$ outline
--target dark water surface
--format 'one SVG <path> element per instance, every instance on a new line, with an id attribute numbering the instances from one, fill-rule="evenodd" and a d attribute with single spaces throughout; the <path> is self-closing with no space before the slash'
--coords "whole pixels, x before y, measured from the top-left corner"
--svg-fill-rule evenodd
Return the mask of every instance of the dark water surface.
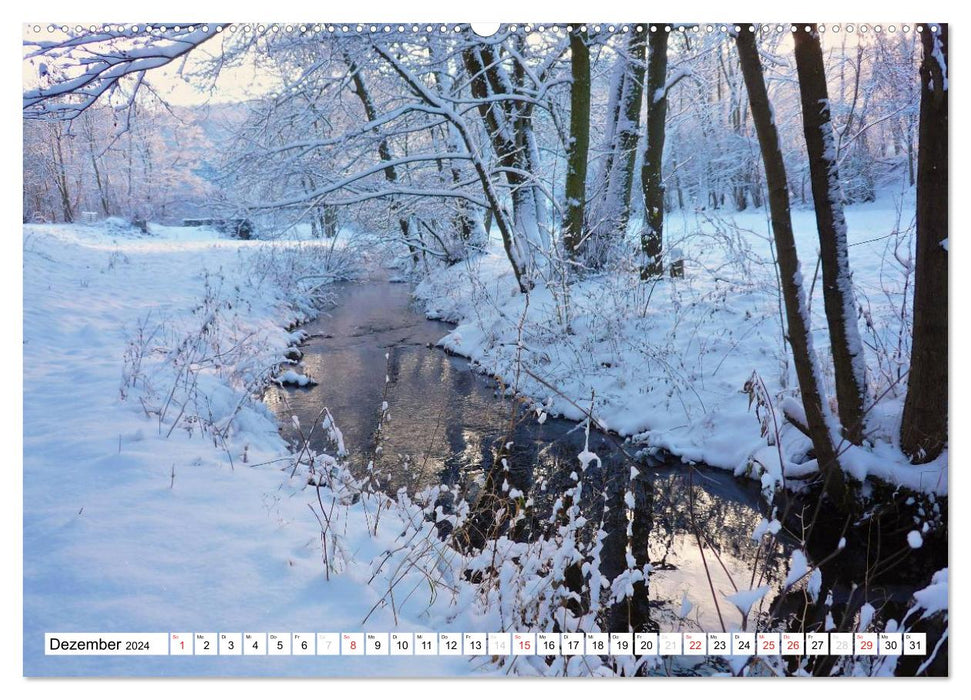
<path id="1" fill-rule="evenodd" d="M 304 427 L 311 425 L 326 405 L 340 427 L 352 462 L 359 469 L 372 459 L 389 490 L 459 483 L 472 498 L 482 485 L 500 444 L 511 442 L 508 479 L 513 486 L 534 496 L 539 510 L 568 484 L 569 473 L 580 470 L 577 455 L 584 448 L 583 426 L 550 417 L 543 423 L 503 394 L 495 381 L 474 371 L 467 360 L 448 355 L 434 345 L 449 332 L 451 325 L 426 319 L 412 304 L 409 285 L 380 281 L 340 284 L 335 306 L 303 329 L 312 336 L 302 347 L 304 354 L 300 369 L 320 382 L 316 387 L 273 389 L 266 400 L 280 416 L 284 432 L 292 439 L 291 411 Z M 585 512 L 598 516 L 607 504 L 603 572 L 612 578 L 624 567 L 629 521 L 641 545 L 633 553 L 639 567 L 649 561 L 655 569 L 650 579 L 651 619 L 664 630 L 678 629 L 685 623 L 674 619 L 688 608 L 687 624 L 711 631 L 720 629 L 719 611 L 729 629 L 739 626 L 740 616 L 724 596 L 778 580 L 762 580 L 764 558 L 753 581 L 752 570 L 757 548 L 750 535 L 763 516 L 757 489 L 721 471 L 640 463 L 637 477 L 631 482 L 631 463 L 616 439 L 591 430 L 588 447 L 601 459 L 584 473 Z M 381 429 L 380 451 L 376 453 L 374 437 L 385 400 L 391 416 Z M 776 577 L 784 553 L 779 545 L 770 553 L 769 578 Z M 626 504 L 623 495 L 628 488 L 633 496 L 633 508 Z M 707 559 L 700 557 L 698 538 L 705 543 Z M 314 448 L 333 451 L 320 439 Z"/>

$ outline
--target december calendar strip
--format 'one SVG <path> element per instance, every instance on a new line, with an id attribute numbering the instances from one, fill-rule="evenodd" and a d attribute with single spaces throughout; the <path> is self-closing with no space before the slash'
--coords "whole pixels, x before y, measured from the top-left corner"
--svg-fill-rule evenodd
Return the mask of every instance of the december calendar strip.
<path id="1" fill-rule="evenodd" d="M 483 633 L 435 632 L 172 632 L 164 633 L 45 633 L 45 655 L 145 656 L 149 655 L 200 656 L 546 656 L 596 655 L 601 656 L 812 656 L 824 655 L 889 656 L 926 655 L 926 633 L 748 633 L 744 632 L 722 633 L 687 632 L 669 633 L 562 633 L 508 632 Z"/>

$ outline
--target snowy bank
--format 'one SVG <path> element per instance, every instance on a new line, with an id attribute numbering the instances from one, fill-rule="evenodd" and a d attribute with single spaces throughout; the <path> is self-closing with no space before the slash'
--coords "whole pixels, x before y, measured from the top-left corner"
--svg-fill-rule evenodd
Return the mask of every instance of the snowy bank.
<path id="1" fill-rule="evenodd" d="M 673 212 L 665 224 L 666 246 L 684 251 L 686 276 L 641 284 L 633 251 L 627 263 L 566 285 L 553 281 L 534 290 L 527 299 L 520 295 L 497 240 L 487 254 L 429 274 L 416 291 L 429 316 L 459 324 L 439 344 L 472 360 L 483 371 L 497 376 L 553 413 L 580 421 L 590 407 L 603 428 L 634 439 L 642 447 L 758 478 L 769 491 L 792 478 L 804 478 L 815 471 L 815 461 L 807 459 L 810 440 L 783 419 L 781 405 L 796 395 L 797 383 L 783 335 L 782 315 L 767 215 L 759 209 L 742 212 Z M 909 356 L 913 233 L 899 213 L 912 206 L 912 192 L 901 203 L 888 196 L 875 203 L 848 207 L 849 243 L 872 406 L 867 417 L 867 446 L 841 445 L 844 467 L 858 480 L 869 475 L 922 492 L 947 494 L 947 451 L 930 464 L 912 466 L 896 445 Z M 818 243 L 812 210 L 795 210 L 793 218 L 805 279 L 812 281 L 812 330 L 831 397 L 835 396 L 821 286 L 814 271 Z M 771 434 L 766 436 L 743 388 L 753 375 L 765 385 L 773 406 Z"/>
<path id="2" fill-rule="evenodd" d="M 369 534 L 378 502 L 366 498 L 341 509 L 343 561 L 329 572 L 322 559 L 321 526 L 309 507 L 319 499 L 277 431 L 276 419 L 259 400 L 259 388 L 285 364 L 287 348 L 298 335 L 286 329 L 314 312 L 313 297 L 327 291 L 315 281 L 328 263 L 313 243 L 230 241 L 207 231 L 153 226 L 153 236 L 120 235 L 108 228 L 62 225 L 24 226 L 24 674 L 28 675 L 457 675 L 473 670 L 467 658 L 388 659 L 379 668 L 360 657 L 52 657 L 43 655 L 44 632 L 99 631 L 298 631 L 487 629 L 490 621 L 476 619 L 467 601 L 439 595 L 436 608 L 421 591 L 421 574 L 408 574 L 399 583 L 414 593 L 387 604 L 388 581 L 402 569 L 378 569 L 370 560 L 389 549 L 406 528 L 395 509 L 384 503 L 381 528 Z M 451 620 L 434 613 L 449 608 Z"/>

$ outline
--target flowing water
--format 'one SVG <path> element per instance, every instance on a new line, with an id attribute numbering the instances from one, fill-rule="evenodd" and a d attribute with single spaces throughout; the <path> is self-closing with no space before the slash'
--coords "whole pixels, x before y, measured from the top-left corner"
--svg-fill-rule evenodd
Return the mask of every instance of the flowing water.
<path id="1" fill-rule="evenodd" d="M 550 418 L 542 423 L 507 397 L 494 380 L 475 371 L 467 360 L 447 354 L 435 346 L 452 326 L 427 319 L 412 306 L 409 286 L 383 281 L 339 284 L 335 306 L 303 329 L 309 334 L 300 368 L 320 383 L 312 388 L 273 388 L 266 400 L 281 418 L 282 431 L 293 440 L 291 413 L 305 426 L 313 424 L 325 406 L 335 418 L 356 468 L 373 460 L 389 491 L 439 484 L 461 484 L 471 500 L 484 483 L 498 447 L 509 443 L 507 480 L 541 504 L 561 493 L 571 472 L 579 471 L 578 453 L 585 447 L 585 430 L 573 422 Z M 649 561 L 653 568 L 649 585 L 651 626 L 666 631 L 691 628 L 714 630 L 739 627 L 740 614 L 724 596 L 768 583 L 778 585 L 780 565 L 787 555 L 778 544 L 758 566 L 758 575 L 752 579 L 757 547 L 750 535 L 764 515 L 757 490 L 723 472 L 686 466 L 639 463 L 637 477 L 631 481 L 630 445 L 623 449 L 617 439 L 591 430 L 588 448 L 600 457 L 583 473 L 586 515 L 603 516 L 607 533 L 601 570 L 612 578 L 624 568 L 629 522 L 637 544 L 631 549 L 639 567 Z M 378 452 L 374 440 L 385 401 L 391 418 L 383 422 Z M 314 449 L 333 449 L 320 438 Z M 627 489 L 633 496 L 633 507 L 623 499 Z M 701 556 L 698 542 L 704 542 L 706 557 Z"/>

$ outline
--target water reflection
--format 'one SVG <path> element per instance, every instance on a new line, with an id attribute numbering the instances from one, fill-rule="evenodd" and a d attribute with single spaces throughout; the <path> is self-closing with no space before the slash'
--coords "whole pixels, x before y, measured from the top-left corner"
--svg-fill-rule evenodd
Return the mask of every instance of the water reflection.
<path id="1" fill-rule="evenodd" d="M 273 389 L 266 401 L 280 416 L 284 431 L 291 430 L 290 411 L 307 427 L 325 406 L 333 413 L 357 470 L 372 462 L 387 490 L 443 484 L 459 486 L 470 502 L 503 482 L 533 497 L 532 510 L 516 535 L 526 537 L 548 522 L 556 498 L 570 487 L 586 437 L 576 424 L 551 418 L 540 424 L 513 401 L 502 396 L 494 381 L 472 371 L 468 362 L 431 347 L 451 329 L 447 324 L 427 320 L 411 307 L 408 286 L 381 282 L 343 285 L 335 308 L 304 329 L 313 336 L 303 347 L 302 369 L 320 382 L 317 387 Z M 762 516 L 757 491 L 718 471 L 639 465 L 633 473 L 629 459 L 611 437 L 591 432 L 588 447 L 601 458 L 583 473 L 581 509 L 592 522 L 603 520 L 607 535 L 603 545 L 601 571 L 611 579 L 625 570 L 651 564 L 653 570 L 646 594 L 641 583 L 635 583 L 633 601 L 610 611 L 609 628 L 677 630 L 692 626 L 709 631 L 721 630 L 720 616 L 729 630 L 740 627 L 740 615 L 724 596 L 768 582 L 778 587 L 779 567 L 786 554 L 777 544 L 771 552 L 760 552 L 750 536 Z M 506 462 L 501 473 L 492 469 L 500 450 Z M 686 620 L 680 618 L 683 599 L 692 607 Z M 387 403 L 390 420 L 381 421 L 383 401 Z M 706 572 L 698 546 L 699 538 L 705 547 Z M 314 449 L 328 449 L 321 436 Z M 758 559 L 759 576 L 751 578 Z"/>

